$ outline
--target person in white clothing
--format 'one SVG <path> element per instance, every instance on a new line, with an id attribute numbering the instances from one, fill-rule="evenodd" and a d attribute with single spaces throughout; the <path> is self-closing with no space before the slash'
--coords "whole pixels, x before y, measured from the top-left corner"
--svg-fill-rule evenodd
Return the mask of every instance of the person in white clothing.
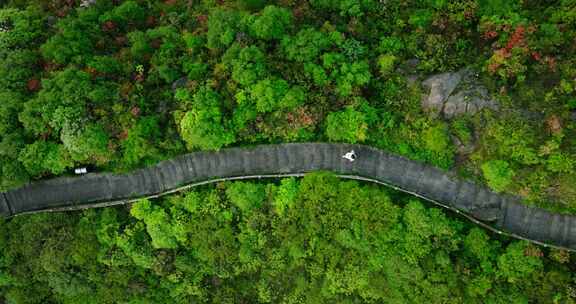
<path id="1" fill-rule="evenodd" d="M 355 161 L 356 157 L 356 152 L 355 154 L 354 150 L 350 150 L 352 151 L 346 153 L 343 157 L 344 158 L 351 162 Z"/>

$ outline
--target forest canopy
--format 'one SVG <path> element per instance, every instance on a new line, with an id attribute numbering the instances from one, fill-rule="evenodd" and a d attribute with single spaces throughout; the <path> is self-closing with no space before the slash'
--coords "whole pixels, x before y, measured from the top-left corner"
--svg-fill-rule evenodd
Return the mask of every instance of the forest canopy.
<path id="1" fill-rule="evenodd" d="M 416 199 L 375 185 L 363 185 L 353 181 L 343 181 L 328 173 L 314 173 L 301 179 L 287 178 L 274 183 L 226 182 L 166 197 L 159 201 L 141 200 L 126 208 L 91 209 L 83 212 L 27 215 L 0 223 L 0 291 L 9 303 L 423 303 L 574 303 L 574 273 L 569 252 L 544 249 L 522 241 L 513 241 L 490 234 L 468 222 L 451 216 Z"/>

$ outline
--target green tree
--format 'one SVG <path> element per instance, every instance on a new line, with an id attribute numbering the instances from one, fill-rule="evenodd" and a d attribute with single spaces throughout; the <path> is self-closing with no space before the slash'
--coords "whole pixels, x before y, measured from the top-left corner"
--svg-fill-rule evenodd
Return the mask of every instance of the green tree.
<path id="1" fill-rule="evenodd" d="M 240 16 L 238 12 L 236 11 L 217 8 L 212 11 L 208 19 L 207 47 L 213 49 L 222 49 L 230 45 L 234 40 L 239 29 Z"/>
<path id="2" fill-rule="evenodd" d="M 160 139 L 161 135 L 159 123 L 157 117 L 141 117 L 138 121 L 128 132 L 127 138 L 120 142 L 123 150 L 123 161 L 129 166 L 135 166 L 144 160 L 148 160 L 151 164 L 154 161 L 158 160 L 159 151 L 156 145 L 156 141 Z"/>
<path id="3" fill-rule="evenodd" d="M 21 9 L 7 8 L 0 8 L 0 24 L 9 24 L 10 26 L 7 31 L 2 31 L 0 34 L 0 54 L 1 54 L 9 50 L 29 48 L 41 41 L 45 33 L 43 28 L 44 18 L 42 15 L 40 10 L 33 6 L 29 6 L 26 10 Z"/>
<path id="4" fill-rule="evenodd" d="M 89 161 L 93 161 L 97 163 L 105 163 L 110 160 L 109 139 L 108 135 L 100 124 L 89 124 L 84 126 L 80 130 L 74 131 L 67 128 L 62 131 L 61 138 L 63 144 L 70 154 L 73 160 L 81 162 Z"/>
<path id="5" fill-rule="evenodd" d="M 177 244 L 176 240 L 172 234 L 170 220 L 169 216 L 162 207 L 152 205 L 150 201 L 143 199 L 132 205 L 130 213 L 136 218 L 143 221 L 146 225 L 146 230 L 150 236 L 154 248 L 176 248 Z"/>
<path id="6" fill-rule="evenodd" d="M 224 121 L 220 106 L 220 96 L 215 92 L 209 88 L 203 87 L 194 95 L 193 100 L 194 104 L 193 109 L 185 113 L 180 123 L 180 133 L 183 139 L 187 144 L 190 149 L 198 148 L 203 149 L 216 150 L 224 146 L 234 142 L 234 134 L 223 125 Z"/>
<path id="7" fill-rule="evenodd" d="M 316 30 L 312 28 L 301 29 L 295 36 L 285 36 L 282 40 L 281 44 L 287 59 L 299 62 L 313 62 L 320 56 L 321 52 L 329 48 L 332 44 L 330 40 L 325 33 Z"/>
<path id="8" fill-rule="evenodd" d="M 40 135 L 46 132 L 48 127 L 56 131 L 60 131 L 64 128 L 72 128 L 73 130 L 81 128 L 87 116 L 86 109 L 87 103 L 100 104 L 117 101 L 118 97 L 114 85 L 105 82 L 96 84 L 92 82 L 89 74 L 74 67 L 70 67 L 55 74 L 54 77 L 43 81 L 43 85 L 42 89 L 35 98 L 26 102 L 23 110 L 20 114 L 20 120 L 24 125 L 27 130 L 34 134 Z"/>
<path id="9" fill-rule="evenodd" d="M 16 159 L 11 158 L 4 156 L 0 156 L 0 191 L 4 191 L 21 186 L 29 180 L 29 174 L 21 163 Z"/>
<path id="10" fill-rule="evenodd" d="M 385 77 L 389 75 L 393 71 L 395 63 L 397 59 L 397 57 L 393 55 L 389 54 L 385 54 L 378 57 L 378 66 L 380 74 Z"/>
<path id="11" fill-rule="evenodd" d="M 52 142 L 37 141 L 28 145 L 22 150 L 18 159 L 26 169 L 30 176 L 36 176 L 48 173 L 57 174 L 61 174 L 67 169 L 72 167 L 73 163 L 65 148 L 61 145 L 56 144 Z"/>
<path id="12" fill-rule="evenodd" d="M 263 204 L 266 197 L 266 193 L 264 187 L 260 185 L 252 183 L 242 183 L 238 182 L 230 185 L 226 190 L 227 198 L 243 212 L 249 212 L 253 209 L 261 208 Z"/>
<path id="13" fill-rule="evenodd" d="M 243 48 L 237 44 L 233 44 L 226 52 L 223 57 L 223 63 L 232 66 L 232 79 L 243 86 L 249 86 L 253 84 L 267 76 L 268 72 L 266 68 L 266 64 L 265 55 L 259 47 L 255 46 L 251 46 Z"/>
<path id="14" fill-rule="evenodd" d="M 257 111 L 263 113 L 275 111 L 281 109 L 293 109 L 302 104 L 306 97 L 302 88 L 298 86 L 290 87 L 288 83 L 285 80 L 281 79 L 268 78 L 260 81 L 250 88 L 249 94 L 245 91 L 240 91 L 236 96 L 237 102 L 241 104 L 252 101 L 255 104 Z"/>
<path id="15" fill-rule="evenodd" d="M 287 9 L 273 5 L 269 5 L 264 8 L 258 17 L 257 16 L 251 26 L 251 29 L 257 38 L 265 40 L 277 40 L 282 38 L 292 25 L 292 13 Z"/>
<path id="16" fill-rule="evenodd" d="M 141 7 L 136 1 L 129 0 L 122 3 L 122 4 L 103 14 L 99 18 L 99 22 L 102 23 L 109 22 L 113 22 L 116 24 L 125 25 L 129 23 L 137 25 L 142 24 L 145 20 L 146 16 L 146 12 L 145 8 Z"/>
<path id="17" fill-rule="evenodd" d="M 507 247 L 505 253 L 498 257 L 498 273 L 510 283 L 514 283 L 527 278 L 530 275 L 542 269 L 543 265 L 541 260 L 536 256 L 530 256 L 526 254 L 526 251 L 530 249 L 537 249 L 532 247 L 533 245 L 528 244 L 525 242 L 515 242 Z"/>
<path id="18" fill-rule="evenodd" d="M 60 64 L 66 64 L 71 62 L 80 64 L 85 63 L 90 56 L 94 53 L 96 40 L 102 36 L 101 28 L 98 21 L 100 13 L 96 8 L 83 10 L 78 13 L 78 16 L 74 15 L 70 15 L 58 21 L 57 25 L 58 33 L 48 39 L 41 47 L 42 54 L 46 59 L 55 61 Z"/>

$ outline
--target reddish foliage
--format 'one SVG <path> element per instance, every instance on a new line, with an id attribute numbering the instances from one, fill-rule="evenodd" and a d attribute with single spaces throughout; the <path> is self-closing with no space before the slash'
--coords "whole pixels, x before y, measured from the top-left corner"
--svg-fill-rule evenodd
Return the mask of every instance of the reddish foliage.
<path id="1" fill-rule="evenodd" d="M 139 73 L 135 75 L 134 78 L 135 81 L 140 82 L 144 81 L 144 76 L 143 74 L 139 74 Z"/>
<path id="2" fill-rule="evenodd" d="M 525 256 L 539 257 L 543 257 L 544 255 L 542 251 L 538 248 L 534 246 L 529 246 L 525 248 L 524 253 Z"/>
<path id="3" fill-rule="evenodd" d="M 292 127 L 305 127 L 310 126 L 316 123 L 315 119 L 310 113 L 309 114 L 305 108 L 298 108 L 295 112 L 289 113 L 286 115 L 287 120 Z"/>
<path id="4" fill-rule="evenodd" d="M 120 94 L 124 99 L 128 99 L 129 96 L 133 89 L 133 87 L 132 83 L 128 82 L 124 83 L 120 86 Z"/>
<path id="5" fill-rule="evenodd" d="M 148 16 L 146 20 L 146 24 L 147 26 L 152 27 L 156 25 L 157 21 L 155 16 Z"/>
<path id="6" fill-rule="evenodd" d="M 161 45 L 162 44 L 162 40 L 160 39 L 155 39 L 150 42 L 150 47 L 154 49 L 158 49 Z"/>
<path id="7" fill-rule="evenodd" d="M 30 92 L 34 92 L 39 91 L 41 87 L 41 83 L 39 79 L 37 79 L 33 78 L 35 79 L 30 79 L 27 83 L 27 88 Z"/>
<path id="8" fill-rule="evenodd" d="M 109 21 L 104 22 L 102 25 L 102 30 L 105 32 L 113 31 L 116 27 L 116 24 L 114 22 L 109 20 Z"/>
<path id="9" fill-rule="evenodd" d="M 125 129 L 123 130 L 119 133 L 117 137 L 119 138 L 117 139 L 123 140 L 127 138 L 128 136 L 128 130 Z"/>
<path id="10" fill-rule="evenodd" d="M 515 47 L 524 45 L 525 30 L 526 31 L 524 27 L 522 26 L 518 26 L 510 38 L 506 46 L 506 48 L 508 51 Z"/>
<path id="11" fill-rule="evenodd" d="M 89 73 L 92 77 L 93 78 L 99 75 L 100 74 L 95 68 L 91 67 L 87 67 L 83 70 L 88 73 Z"/>
<path id="12" fill-rule="evenodd" d="M 495 73 L 505 59 L 510 57 L 512 55 L 511 54 L 507 49 L 503 48 L 498 50 L 494 51 L 494 56 L 495 60 L 488 65 L 488 69 L 491 73 Z"/>
<path id="13" fill-rule="evenodd" d="M 533 51 L 531 55 L 534 60 L 539 61 L 541 60 L 541 56 L 540 53 L 535 51 L 534 53 Z"/>
<path id="14" fill-rule="evenodd" d="M 560 119 L 557 115 L 552 115 L 546 119 L 546 124 L 548 129 L 550 133 L 554 134 L 558 134 L 561 133 L 562 129 L 562 123 Z"/>
<path id="15" fill-rule="evenodd" d="M 488 31 L 483 34 L 483 38 L 487 40 L 493 39 L 497 37 L 498 35 L 499 34 L 495 31 L 493 30 L 489 30 L 491 31 Z"/>
<path id="16" fill-rule="evenodd" d="M 208 16 L 206 15 L 200 15 L 196 17 L 197 21 L 201 24 L 205 24 L 207 22 L 208 18 Z"/>
<path id="17" fill-rule="evenodd" d="M 40 137 L 41 139 L 45 141 L 49 138 L 51 134 L 51 130 L 49 129 L 48 131 L 41 134 Z"/>
<path id="18" fill-rule="evenodd" d="M 177 0 L 166 0 L 163 2 L 167 5 L 175 5 L 177 2 Z"/>
<path id="19" fill-rule="evenodd" d="M 62 0 L 58 1 L 52 1 L 48 3 L 48 6 L 49 10 L 53 11 L 56 16 L 61 18 L 66 16 L 74 6 L 75 4 L 75 0 Z"/>
<path id="20" fill-rule="evenodd" d="M 138 106 L 134 106 L 131 110 L 131 112 L 130 110 L 131 114 L 135 117 L 138 117 L 141 111 L 139 107 Z"/>
<path id="21" fill-rule="evenodd" d="M 44 62 L 43 65 L 43 69 L 47 72 L 51 72 L 56 70 L 60 68 L 60 67 L 57 63 L 51 62 Z"/>
<path id="22" fill-rule="evenodd" d="M 550 70 L 550 71 L 555 72 L 556 70 L 556 59 L 553 57 L 546 56 L 543 61 L 547 63 Z"/>
<path id="23" fill-rule="evenodd" d="M 293 16 L 298 19 L 299 17 L 300 19 L 303 15 L 304 14 L 302 9 L 299 7 L 297 7 L 292 10 L 292 12 Z"/>
<path id="24" fill-rule="evenodd" d="M 120 47 L 125 46 L 128 44 L 128 40 L 126 36 L 117 36 L 119 37 L 115 37 L 115 44 Z"/>

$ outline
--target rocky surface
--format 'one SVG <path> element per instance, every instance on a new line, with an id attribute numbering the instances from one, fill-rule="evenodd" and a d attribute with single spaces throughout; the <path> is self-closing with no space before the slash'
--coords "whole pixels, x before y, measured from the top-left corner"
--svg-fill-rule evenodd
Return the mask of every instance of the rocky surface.
<path id="1" fill-rule="evenodd" d="M 175 91 L 180 88 L 185 88 L 188 83 L 188 79 L 187 77 L 183 77 L 178 79 L 172 83 L 172 90 Z"/>
<path id="2" fill-rule="evenodd" d="M 422 107 L 427 110 L 441 115 L 446 118 L 450 118 L 467 113 L 473 114 L 484 108 L 498 109 L 498 103 L 492 98 L 485 87 L 481 84 L 472 70 L 464 68 L 456 72 L 451 72 L 433 75 L 422 82 L 422 86 L 427 89 L 427 93 L 422 100 Z"/>
<path id="3" fill-rule="evenodd" d="M 96 4 L 96 0 L 82 0 L 79 6 L 83 8 L 87 8 L 95 4 Z"/>

